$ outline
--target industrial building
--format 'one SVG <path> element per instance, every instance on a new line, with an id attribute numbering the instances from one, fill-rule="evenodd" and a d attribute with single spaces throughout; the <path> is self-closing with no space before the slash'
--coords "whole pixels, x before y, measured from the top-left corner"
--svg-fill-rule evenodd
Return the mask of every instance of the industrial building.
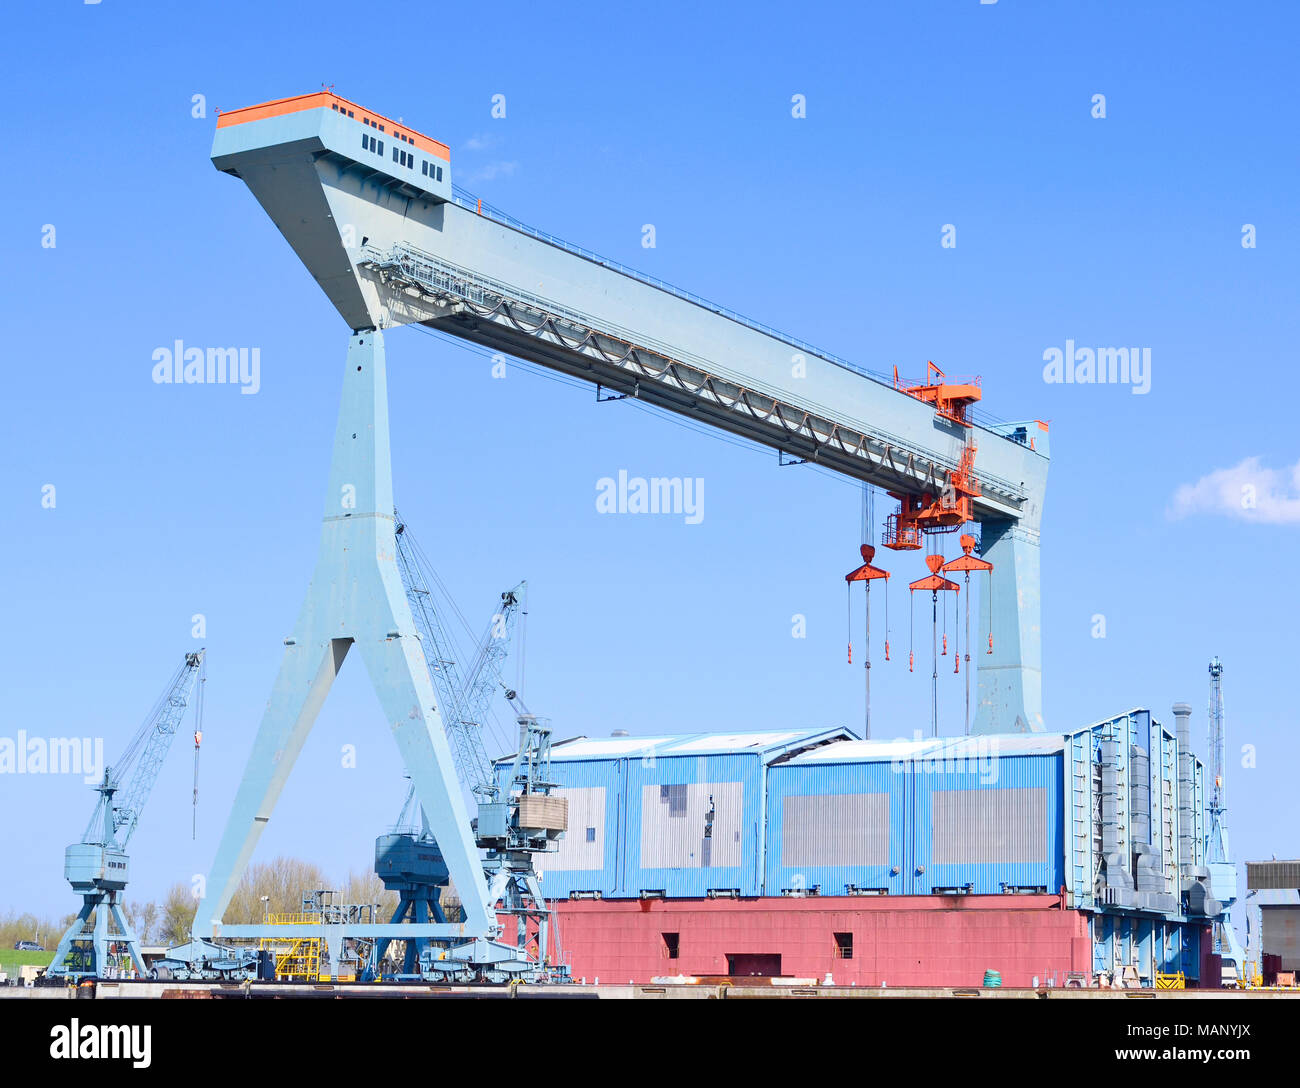
<path id="1" fill-rule="evenodd" d="M 1300 860 L 1273 860 L 1246 863 L 1248 929 L 1251 935 L 1253 959 L 1260 963 L 1261 985 L 1294 985 L 1300 976 Z"/>
<path id="2" fill-rule="evenodd" d="M 1212 893 L 1204 860 L 1203 766 L 1148 710 L 1137 709 L 1064 735 L 1032 734 L 880 741 L 858 740 L 846 731 L 577 739 L 553 746 L 551 776 L 569 805 L 569 829 L 555 853 L 538 859 L 543 893 L 557 903 L 563 946 L 575 977 L 641 982 L 674 975 L 768 974 L 823 978 L 860 985 L 977 985 L 986 969 L 998 970 L 1007 985 L 1156 984 L 1159 976 L 1180 976 L 1186 985 L 1219 984 L 1208 928 L 1225 907 Z"/>

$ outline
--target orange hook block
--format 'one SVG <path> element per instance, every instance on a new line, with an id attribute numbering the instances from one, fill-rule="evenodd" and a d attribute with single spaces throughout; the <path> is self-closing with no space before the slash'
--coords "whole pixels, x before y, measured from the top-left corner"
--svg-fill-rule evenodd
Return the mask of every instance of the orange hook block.
<path id="1" fill-rule="evenodd" d="M 914 653 L 909 651 L 909 672 L 914 671 Z"/>
<path id="2" fill-rule="evenodd" d="M 867 581 L 890 578 L 890 572 L 871 565 L 876 549 L 870 545 L 862 545 L 859 552 L 864 560 L 863 564 L 845 576 L 846 582 Z"/>
<path id="3" fill-rule="evenodd" d="M 968 534 L 964 534 L 960 537 L 963 555 L 942 565 L 942 569 L 945 573 L 966 571 L 990 571 L 994 568 L 990 562 L 977 558 L 972 553 L 977 540 Z"/>
<path id="4" fill-rule="evenodd" d="M 991 631 L 988 636 L 988 645 L 987 654 L 993 654 L 993 639 Z"/>
<path id="5" fill-rule="evenodd" d="M 890 656 L 889 643 L 887 638 L 884 645 L 885 653 L 885 660 L 888 661 L 890 660 Z"/>

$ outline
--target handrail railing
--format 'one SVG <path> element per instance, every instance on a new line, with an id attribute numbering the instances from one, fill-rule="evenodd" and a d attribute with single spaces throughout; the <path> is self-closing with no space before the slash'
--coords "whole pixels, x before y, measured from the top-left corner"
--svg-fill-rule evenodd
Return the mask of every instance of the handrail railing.
<path id="1" fill-rule="evenodd" d="M 489 203 L 457 184 L 452 184 L 453 202 L 459 206 L 487 217 L 498 223 L 704 308 L 712 312 L 881 384 L 895 389 L 893 377 L 873 370 L 815 346 L 808 342 L 664 280 L 638 270 L 530 225 Z M 986 424 L 996 424 L 1004 421 L 980 411 L 971 413 L 973 419 Z"/>
<path id="2" fill-rule="evenodd" d="M 361 246 L 358 264 L 401 277 L 426 289 L 445 291 L 479 305 L 494 305 L 493 296 L 504 298 L 535 308 L 541 313 L 561 316 L 577 325 L 649 350 L 684 363 L 745 388 L 779 400 L 786 399 L 786 394 L 736 374 L 712 361 L 633 333 L 517 288 L 488 278 L 405 243 L 398 243 L 385 252 L 370 244 Z M 996 475 L 981 476 L 985 484 L 1012 497 L 1023 497 L 1022 489 Z M 870 429 L 872 436 L 895 447 L 900 453 L 908 450 L 909 443 L 874 424 Z M 933 452 L 917 451 L 920 455 L 946 467 L 950 471 L 960 471 L 960 461 Z M 831 419 L 835 414 L 831 409 L 807 399 L 799 406 Z"/>

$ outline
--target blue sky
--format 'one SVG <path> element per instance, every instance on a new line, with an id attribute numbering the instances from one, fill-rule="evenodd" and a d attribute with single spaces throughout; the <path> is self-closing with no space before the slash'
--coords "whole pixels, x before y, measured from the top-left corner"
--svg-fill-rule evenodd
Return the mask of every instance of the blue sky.
<path id="1" fill-rule="evenodd" d="M 1295 14 L 1282 4 L 943 3 L 832 8 L 749 5 L 744 16 L 687 5 L 578 5 L 538 20 L 535 4 L 425 13 L 424 30 L 356 19 L 354 7 L 319 2 L 292 14 L 262 3 L 138 5 L 107 1 L 6 6 L 4 230 L 0 268 L 9 327 L 5 509 L 0 735 L 104 736 L 110 758 L 137 726 L 192 640 L 191 615 L 206 615 L 209 681 L 198 839 L 191 842 L 189 745 L 178 741 L 134 841 L 134 899 L 206 871 L 314 560 L 347 329 L 244 186 L 209 164 L 216 112 L 335 84 L 336 90 L 450 144 L 454 179 L 527 222 L 690 289 L 874 369 L 981 375 L 990 414 L 1051 420 L 1053 458 L 1043 526 L 1044 688 L 1048 728 L 1065 730 L 1141 705 L 1172 725 L 1171 702 L 1192 702 L 1197 750 L 1203 752 L 1208 658 L 1226 663 L 1232 837 L 1238 858 L 1300 855 L 1293 772 L 1300 755 L 1294 697 L 1296 588 L 1286 572 L 1300 518 L 1289 375 L 1297 342 Z M 411 329 L 387 337 L 397 500 L 465 612 L 484 623 L 499 590 L 529 579 L 527 701 L 563 736 L 861 724 L 861 671 L 844 664 L 844 573 L 856 563 L 860 498 L 856 484 L 803 468 L 778 468 L 774 456 L 515 366 L 495 381 L 484 356 Z M 354 662 L 337 683 L 258 851 L 304 855 L 340 875 L 370 865 L 373 839 L 401 805 L 400 765 L 363 672 Z M 61 851 L 81 833 L 94 796 L 77 778 L 9 775 L 0 779 L 0 906 L 71 911 Z M 261 390 L 153 384 L 151 353 L 175 341 L 261 348 Z M 705 519 L 599 516 L 595 481 L 618 473 L 704 478 Z M 1152 388 L 1045 384 L 1042 353 L 1066 343 L 1150 347 Z M 874 674 L 877 733 L 902 736 L 928 726 L 927 679 L 897 665 Z M 960 687 L 947 683 L 942 733 L 960 730 Z M 887 557 L 898 583 L 925 573 L 918 557 Z M 906 645 L 906 600 L 894 590 L 893 643 Z M 1259 489 L 1254 511 L 1234 501 L 1243 482 Z M 1255 745 L 1257 767 L 1235 767 L 1240 745 Z M 793 614 L 807 616 L 807 639 L 791 638 Z M 342 745 L 357 745 L 357 768 L 341 767 Z M 957 227 L 956 249 L 939 245 L 943 224 Z M 791 118 L 794 94 L 806 95 L 807 118 Z M 489 116 L 495 94 L 506 95 L 506 119 Z"/>

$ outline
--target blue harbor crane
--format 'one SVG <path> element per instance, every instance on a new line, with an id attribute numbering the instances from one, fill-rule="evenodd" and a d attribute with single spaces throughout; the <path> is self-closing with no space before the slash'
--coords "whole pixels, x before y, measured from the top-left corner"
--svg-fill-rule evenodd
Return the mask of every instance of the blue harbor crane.
<path id="1" fill-rule="evenodd" d="M 1237 878 L 1236 867 L 1231 858 L 1226 814 L 1226 730 L 1222 682 L 1224 667 L 1216 656 L 1209 664 L 1210 690 L 1208 706 L 1208 743 L 1207 762 L 1213 775 L 1207 807 L 1207 823 L 1205 849 L 1206 866 L 1210 870 L 1212 887 L 1223 906 L 1222 918 L 1214 924 L 1214 951 L 1221 955 L 1225 967 L 1224 982 L 1245 980 L 1245 955 L 1232 924 L 1232 909 L 1237 897 Z"/>
<path id="2" fill-rule="evenodd" d="M 498 794 L 483 739 L 483 730 L 491 713 L 490 704 L 501 685 L 501 671 L 527 587 L 524 581 L 501 594 L 500 603 L 476 647 L 463 678 L 454 640 L 435 606 L 431 584 L 438 581 L 425 554 L 401 518 L 395 512 L 398 567 L 427 665 L 442 704 L 444 724 L 452 747 L 459 782 L 479 800 L 492 800 Z M 456 607 L 444 589 L 443 595 L 452 609 Z"/>
<path id="3" fill-rule="evenodd" d="M 482 737 L 493 695 L 502 688 L 501 671 L 526 590 L 526 582 L 504 592 L 462 676 L 456 644 L 435 603 L 432 587 L 437 580 L 422 549 L 399 514 L 395 514 L 398 568 L 429 672 L 437 691 L 460 785 L 471 793 L 477 802 L 491 804 L 500 796 Z M 441 897 L 450 880 L 448 870 L 412 783 L 393 829 L 376 839 L 375 870 L 388 890 L 398 892 L 399 902 L 391 923 L 447 923 Z M 446 959 L 434 960 L 442 953 L 429 938 L 407 940 L 400 977 L 411 978 L 427 974 L 434 961 L 460 971 L 464 967 Z M 377 977 L 391 938 L 380 938 L 366 977 Z M 449 609 L 456 608 L 443 588 Z"/>
<path id="4" fill-rule="evenodd" d="M 123 953 L 139 976 L 147 973 L 136 936 L 123 910 L 123 896 L 129 880 L 128 846 L 189 705 L 196 703 L 196 743 L 200 733 L 205 650 L 189 653 L 116 763 L 105 768 L 102 780 L 95 788 L 100 796 L 81 840 L 69 846 L 65 853 L 65 877 L 84 901 L 79 913 L 60 941 L 45 977 L 75 981 L 82 979 L 114 977 L 124 970 Z"/>

